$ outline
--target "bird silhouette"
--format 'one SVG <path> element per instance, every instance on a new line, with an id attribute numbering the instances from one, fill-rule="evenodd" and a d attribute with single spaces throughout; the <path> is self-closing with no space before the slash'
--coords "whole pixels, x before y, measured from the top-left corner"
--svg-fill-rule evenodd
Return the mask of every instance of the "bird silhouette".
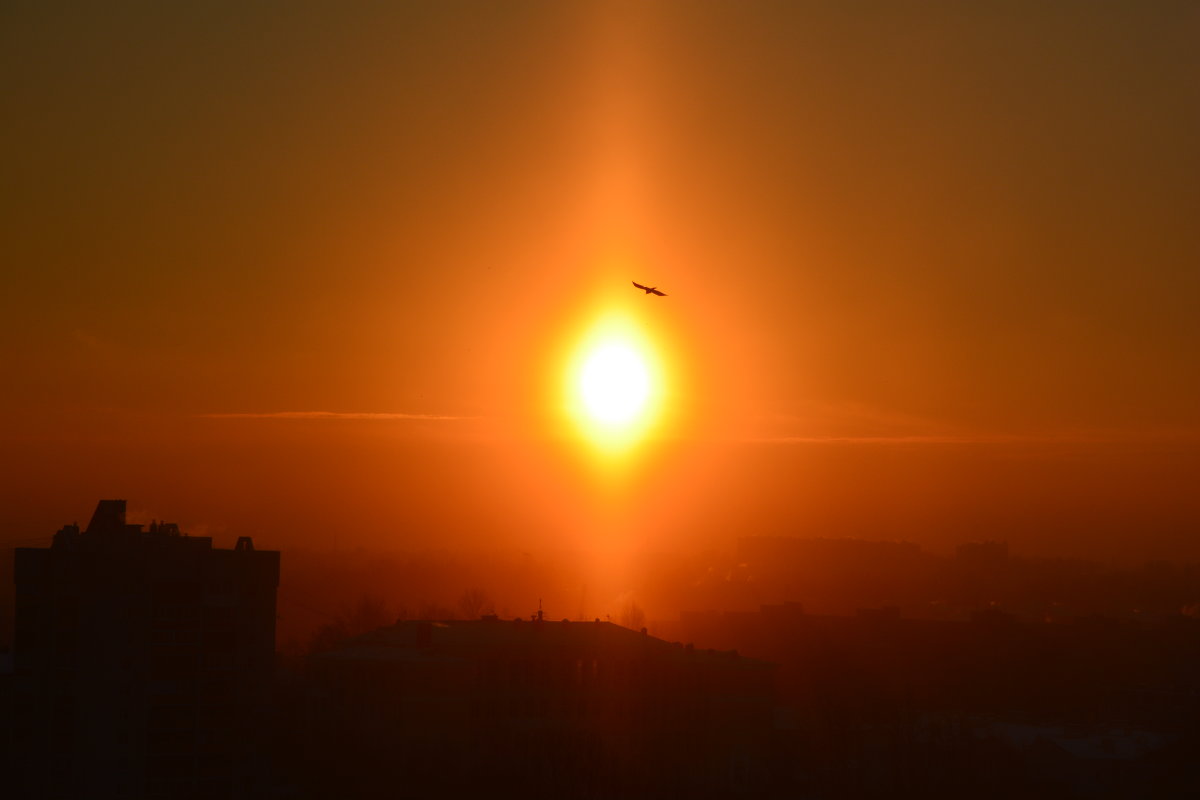
<path id="1" fill-rule="evenodd" d="M 646 294 L 652 294 L 658 296 L 666 296 L 666 294 L 660 291 L 655 287 L 649 287 L 639 284 L 636 282 L 632 282 L 635 287 L 639 289 L 644 290 Z"/>

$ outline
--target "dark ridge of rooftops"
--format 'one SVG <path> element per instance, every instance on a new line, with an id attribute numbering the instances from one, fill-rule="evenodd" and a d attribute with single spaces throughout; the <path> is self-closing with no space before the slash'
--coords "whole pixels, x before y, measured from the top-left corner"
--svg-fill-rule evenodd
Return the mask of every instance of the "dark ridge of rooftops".
<path id="1" fill-rule="evenodd" d="M 77 523 L 65 525 L 54 535 L 51 547 L 57 550 L 103 550 L 163 546 L 193 550 L 214 550 L 211 536 L 190 536 L 181 530 L 177 523 L 153 520 L 147 525 L 126 522 L 127 501 L 122 499 L 99 500 L 86 529 L 81 530 Z M 252 538 L 247 536 L 238 537 L 232 552 L 255 552 Z"/>
<path id="2" fill-rule="evenodd" d="M 772 663 L 738 655 L 737 651 L 700 650 L 680 642 L 671 642 L 606 621 L 501 620 L 492 614 L 477 620 L 403 620 L 350 639 L 337 649 L 314 656 L 318 658 L 384 660 L 410 660 L 453 657 L 473 658 L 490 653 L 535 651 L 539 653 L 600 653 L 612 655 L 624 652 L 661 658 L 701 660 L 715 664 L 724 663 L 747 667 L 772 668 Z"/>

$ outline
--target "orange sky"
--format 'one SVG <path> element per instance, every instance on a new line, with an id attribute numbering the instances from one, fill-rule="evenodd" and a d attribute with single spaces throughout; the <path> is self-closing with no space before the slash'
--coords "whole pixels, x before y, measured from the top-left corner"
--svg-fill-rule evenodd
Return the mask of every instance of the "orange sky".
<path id="1" fill-rule="evenodd" d="M 223 536 L 252 531 L 272 545 L 326 541 L 405 547 L 444 542 L 624 549 L 707 546 L 758 531 L 913 539 L 936 549 L 981 536 L 1009 538 L 1017 551 L 1200 558 L 1200 368 L 1200 225 L 1200 14 L 1193 3 L 817 4 L 791 3 L 440 3 L 202 5 L 191 9 L 127 4 L 8 8 L 0 25 L 3 267 L 0 426 L 4 542 L 44 536 L 107 497 L 128 497 L 133 508 Z M 565 363 L 594 320 L 617 309 L 646 330 L 670 378 L 662 423 L 619 470 L 601 468 L 553 404 Z M 643 297 L 629 280 L 664 287 L 668 298 Z"/>

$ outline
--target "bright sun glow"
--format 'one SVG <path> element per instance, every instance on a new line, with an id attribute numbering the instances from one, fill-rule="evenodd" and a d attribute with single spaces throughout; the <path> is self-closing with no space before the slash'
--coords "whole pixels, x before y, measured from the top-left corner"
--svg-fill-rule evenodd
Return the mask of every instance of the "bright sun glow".
<path id="1" fill-rule="evenodd" d="M 587 413 L 594 421 L 609 425 L 625 424 L 635 419 L 645 408 L 650 389 L 650 380 L 646 364 L 634 349 L 624 343 L 606 343 L 599 346 L 588 355 L 581 371 L 579 387 Z"/>
<path id="2" fill-rule="evenodd" d="M 601 450 L 613 454 L 625 451 L 644 437 L 661 414 L 663 395 L 663 371 L 656 354 L 642 328 L 630 317 L 614 314 L 600 320 L 577 346 L 568 370 L 565 389 L 569 412 L 582 432 Z"/>

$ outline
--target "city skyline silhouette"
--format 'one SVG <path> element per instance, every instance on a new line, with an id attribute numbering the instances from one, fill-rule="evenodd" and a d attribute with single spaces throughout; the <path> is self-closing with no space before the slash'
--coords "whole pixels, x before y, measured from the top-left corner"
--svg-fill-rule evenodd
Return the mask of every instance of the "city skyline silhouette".
<path id="1" fill-rule="evenodd" d="M 4 292 L 0 292 L 0 716 L 11 719 L 0 762 L 32 796 L 290 796 L 357 796 L 478 794 L 507 780 L 530 796 L 875 796 L 1185 796 L 1192 788 L 1200 582 L 1200 274 L 1199 11 L 1185 0 L 1005 4 L 625 1 L 413 2 L 394 4 L 27 5 L 6 10 L 0 32 L 7 125 L 0 126 Z"/>

